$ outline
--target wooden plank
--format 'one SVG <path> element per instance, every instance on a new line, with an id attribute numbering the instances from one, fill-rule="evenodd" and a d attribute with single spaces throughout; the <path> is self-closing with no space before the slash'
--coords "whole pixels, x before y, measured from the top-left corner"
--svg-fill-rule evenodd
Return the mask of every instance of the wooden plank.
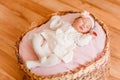
<path id="1" fill-rule="evenodd" d="M 119 70 L 120 62 L 120 48 L 119 50 L 120 45 L 119 41 L 120 37 L 120 15 L 120 0 L 50 0 L 52 1 L 44 0 L 0 0 L 0 46 L 1 44 L 0 49 L 0 80 L 9 80 L 7 79 L 14 80 L 22 80 L 24 75 L 25 75 L 19 68 L 18 63 L 17 65 L 17 60 L 15 55 L 14 48 L 15 43 L 18 38 L 24 31 L 30 27 L 33 22 L 37 22 L 40 19 L 53 12 L 67 10 L 87 10 L 91 12 L 101 20 L 102 20 L 106 23 L 110 30 L 111 36 L 111 57 L 112 55 L 111 62 L 111 75 L 109 80 L 120 80 L 120 68 Z"/>
<path id="2" fill-rule="evenodd" d="M 21 31 L 23 32 L 25 28 L 26 28 L 30 25 L 29 24 L 25 19 L 21 18 L 17 15 L 14 14 L 11 10 L 0 4 L 0 16 L 1 14 L 0 18 L 0 22 L 3 24 L 7 23 L 7 25 L 13 26 L 17 28 Z M 1 28 L 4 26 L 0 26 Z M 24 28 L 21 28 L 22 27 Z"/>
<path id="3" fill-rule="evenodd" d="M 49 9 L 55 11 L 53 12 L 59 11 L 72 10 L 77 10 L 77 9 L 71 6 L 67 5 L 63 3 L 58 0 L 50 0 L 50 2 L 47 0 L 31 0 L 39 4 L 40 5 L 41 5 Z M 53 6 L 53 4 L 54 4 L 54 5 Z"/>
<path id="4" fill-rule="evenodd" d="M 24 7 L 25 8 L 29 9 L 29 10 L 41 15 L 41 16 L 45 16 L 44 17 L 48 14 L 51 14 L 53 11 L 47 8 L 42 6 L 37 3 L 34 2 L 30 0 L 8 0 L 13 3 L 14 2 L 16 4 L 18 4 Z M 7 2 L 8 2 L 8 1 L 7 0 Z M 47 2 L 48 2 L 48 1 L 47 0 Z M 26 7 L 26 5 L 27 5 L 27 6 Z"/>
<path id="5" fill-rule="evenodd" d="M 6 73 L 10 73 L 8 74 L 12 76 L 10 77 L 14 77 L 14 78 L 19 80 L 20 79 L 21 80 L 23 75 L 24 75 L 22 71 L 20 71 L 17 61 L 17 60 L 12 58 L 4 52 L 5 51 L 0 50 L 0 54 L 1 52 L 0 57 L 0 69 L 3 69 Z M 15 56 L 15 55 L 16 54 L 12 55 Z M 19 74 L 18 75 L 18 73 L 19 73 Z"/>
<path id="6" fill-rule="evenodd" d="M 110 71 L 111 75 L 120 80 L 120 67 L 119 69 L 120 65 L 119 67 L 120 63 L 120 58 L 112 57 L 111 60 L 111 73 Z M 113 54 L 114 54 L 114 53 L 113 52 Z"/>
<path id="7" fill-rule="evenodd" d="M 0 80 L 16 80 L 16 79 L 12 77 L 2 69 L 0 69 Z"/>
<path id="8" fill-rule="evenodd" d="M 41 15 L 34 12 L 34 11 L 32 11 L 30 9 L 28 9 L 23 6 L 11 0 L 0 0 L 0 2 L 2 4 L 2 6 L 6 7 L 6 8 L 10 8 L 7 11 L 9 10 L 9 12 L 12 12 L 13 13 L 14 12 L 15 14 L 11 14 L 12 16 L 16 16 L 25 21 L 24 22 L 26 22 L 26 23 L 19 23 L 25 25 L 25 24 L 31 24 L 34 21 L 38 20 L 38 19 L 42 18 L 42 16 Z M 18 22 L 22 22 L 22 21 L 18 21 Z M 16 19 L 13 19 L 13 20 L 16 20 Z M 6 19 L 5 17 L 4 19 Z M 7 14 L 7 13 L 4 13 Z M 9 5 L 10 4 L 10 5 Z M 3 8 L 4 9 L 4 8 Z M 5 11 L 6 11 L 6 10 Z M 8 15 L 9 15 L 9 14 Z M 14 17 L 13 17 L 14 18 Z M 21 26 L 20 27 L 21 27 Z M 28 26 L 27 26 L 28 27 Z"/>
<path id="9" fill-rule="evenodd" d="M 120 12 L 119 8 L 120 10 L 120 5 L 116 5 L 106 0 L 84 0 L 85 2 L 93 6 L 101 9 L 101 10 L 105 10 L 104 11 L 114 15 L 117 17 L 119 17 L 120 20 Z M 114 2 L 115 2 L 115 1 L 114 0 Z M 107 4 L 107 5 L 106 6 L 106 4 Z"/>
<path id="10" fill-rule="evenodd" d="M 120 7 L 120 0 L 107 0 L 110 2 L 116 4 L 114 5 L 119 5 Z"/>
<path id="11" fill-rule="evenodd" d="M 81 8 L 77 6 L 83 5 L 81 1 L 79 0 L 59 0 L 59 2 L 66 5 L 77 9 L 78 10 Z"/>
<path id="12" fill-rule="evenodd" d="M 120 79 L 117 78 L 111 75 L 110 75 L 108 80 L 120 80 Z"/>

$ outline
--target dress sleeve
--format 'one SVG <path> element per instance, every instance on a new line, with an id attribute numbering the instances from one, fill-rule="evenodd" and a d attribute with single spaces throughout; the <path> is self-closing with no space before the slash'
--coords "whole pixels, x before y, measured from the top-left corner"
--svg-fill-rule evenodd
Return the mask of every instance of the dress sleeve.
<path id="1" fill-rule="evenodd" d="M 89 44 L 90 40 L 91 42 L 92 36 L 92 34 L 91 36 L 88 32 L 88 34 L 84 34 L 80 36 L 77 36 L 76 40 L 75 40 L 77 45 L 80 46 L 84 46 L 88 44 Z"/>

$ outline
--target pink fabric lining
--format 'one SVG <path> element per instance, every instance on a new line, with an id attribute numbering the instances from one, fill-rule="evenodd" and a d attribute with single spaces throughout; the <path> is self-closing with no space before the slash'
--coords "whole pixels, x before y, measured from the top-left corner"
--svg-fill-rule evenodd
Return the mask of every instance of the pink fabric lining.
<path id="1" fill-rule="evenodd" d="M 61 63 L 57 65 L 50 67 L 35 67 L 31 69 L 32 72 L 37 74 L 40 75 L 48 75 L 60 73 L 66 72 L 74 69 L 79 65 L 85 65 L 83 64 L 89 61 L 91 61 L 97 57 L 97 55 L 101 53 L 102 52 L 105 45 L 106 36 L 103 30 L 97 22 L 95 22 L 95 28 L 92 30 L 95 31 L 97 33 L 97 37 L 91 40 L 89 44 L 85 46 L 81 47 L 77 47 L 74 51 L 74 57 L 72 61 L 66 64 L 65 63 Z M 25 35 L 20 43 L 19 49 L 19 53 L 25 63 L 28 60 L 37 60 L 37 57 L 34 52 L 31 44 L 30 37 L 33 33 L 37 33 L 40 32 L 45 29 L 49 27 L 49 22 L 50 24 L 49 20 L 48 22 L 44 24 L 38 28 L 36 28 L 30 31 Z M 67 22 L 72 23 L 76 17 L 78 17 L 81 15 L 78 13 L 74 13 L 76 14 L 68 14 L 60 17 L 65 21 L 69 21 Z"/>

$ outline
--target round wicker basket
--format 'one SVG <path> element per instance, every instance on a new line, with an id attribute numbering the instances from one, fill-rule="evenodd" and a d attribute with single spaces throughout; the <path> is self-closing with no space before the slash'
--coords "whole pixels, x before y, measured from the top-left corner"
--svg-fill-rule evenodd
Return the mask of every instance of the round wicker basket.
<path id="1" fill-rule="evenodd" d="M 46 23 L 50 18 L 52 16 L 57 14 L 58 15 L 64 15 L 68 13 L 79 13 L 81 12 L 67 11 L 60 11 L 62 12 L 58 12 L 50 15 L 45 18 L 44 18 L 37 22 L 38 23 L 33 26 L 32 27 L 32 28 L 25 32 L 19 39 L 16 44 L 16 53 L 18 60 L 18 62 L 21 68 L 27 75 L 27 80 L 107 80 L 108 78 L 110 65 L 108 64 L 110 64 L 110 60 L 109 57 L 110 59 L 109 40 L 109 36 L 108 29 L 105 24 L 101 21 L 99 20 L 91 14 L 90 15 L 94 17 L 95 21 L 97 21 L 102 27 L 106 34 L 107 39 L 106 40 L 106 44 L 102 54 L 99 55 L 95 60 L 95 61 L 89 63 L 85 66 L 80 66 L 76 68 L 76 69 L 71 72 L 69 72 L 61 74 L 53 75 L 45 76 L 41 75 L 37 75 L 33 73 L 28 69 L 27 68 L 24 64 L 23 66 L 23 62 L 19 54 L 19 44 L 22 39 L 22 38 L 26 33 L 34 28 L 35 28 L 43 24 L 44 23 Z M 97 68 L 97 65 L 103 61 L 105 61 L 107 58 L 108 60 L 105 65 L 99 68 Z"/>

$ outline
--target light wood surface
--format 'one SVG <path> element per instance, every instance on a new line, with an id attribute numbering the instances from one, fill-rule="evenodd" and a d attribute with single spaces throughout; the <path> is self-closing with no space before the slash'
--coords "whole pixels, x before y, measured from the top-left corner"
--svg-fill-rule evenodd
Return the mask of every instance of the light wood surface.
<path id="1" fill-rule="evenodd" d="M 27 29 L 28 29 L 33 22 L 37 21 L 43 17 L 46 17 L 46 15 L 50 14 L 57 11 L 70 10 L 87 10 L 91 12 L 101 20 L 102 20 L 106 23 L 110 30 L 111 36 L 111 74 L 109 80 L 120 80 L 120 41 L 119 43 L 120 35 L 120 0 L 0 0 L 0 80 L 26 80 L 24 79 L 23 79 L 25 74 L 20 70 L 18 64 L 17 65 L 17 60 L 15 55 L 15 51 L 14 49 L 15 43 L 19 36 Z"/>

